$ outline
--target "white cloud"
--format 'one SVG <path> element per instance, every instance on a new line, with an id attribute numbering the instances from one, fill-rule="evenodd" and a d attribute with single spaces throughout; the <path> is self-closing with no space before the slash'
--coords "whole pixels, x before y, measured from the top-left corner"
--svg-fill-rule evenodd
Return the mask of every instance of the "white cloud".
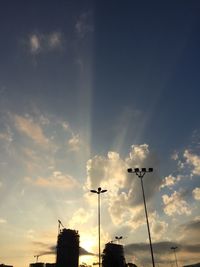
<path id="1" fill-rule="evenodd" d="M 70 189 L 79 186 L 77 181 L 71 176 L 70 175 L 66 175 L 59 171 L 54 171 L 51 176 L 46 178 L 42 177 L 38 177 L 37 179 L 33 179 L 29 177 L 27 177 L 26 176 L 25 181 L 33 185 L 46 188 L 65 189 Z"/>
<path id="2" fill-rule="evenodd" d="M 189 152 L 188 150 L 185 150 L 184 155 L 185 159 L 186 157 L 186 162 L 191 166 L 193 167 L 192 174 L 196 175 L 200 175 L 200 158 L 199 156 Z"/>
<path id="3" fill-rule="evenodd" d="M 22 133 L 23 133 L 40 145 L 47 146 L 49 142 L 48 138 L 44 135 L 43 131 L 39 124 L 38 124 L 31 119 L 17 115 L 14 116 L 16 128 Z"/>
<path id="4" fill-rule="evenodd" d="M 48 43 L 50 48 L 54 49 L 60 47 L 62 42 L 62 36 L 60 32 L 56 32 L 49 34 L 48 39 Z"/>
<path id="5" fill-rule="evenodd" d="M 63 41 L 63 37 L 61 33 L 62 32 L 51 32 L 49 33 L 35 33 L 30 35 L 28 41 L 28 47 L 30 51 L 31 54 L 35 55 L 40 53 L 49 52 L 53 50 L 57 50 L 61 48 Z"/>
<path id="6" fill-rule="evenodd" d="M 173 216 L 171 215 L 177 214 L 179 215 L 184 214 L 188 215 L 191 214 L 191 210 L 187 202 L 183 199 L 182 194 L 176 191 L 174 191 L 174 193 L 170 196 L 169 196 L 166 194 L 162 196 L 162 198 L 164 205 L 164 212 L 169 216 Z"/>
<path id="7" fill-rule="evenodd" d="M 89 223 L 89 222 L 93 216 L 93 213 L 91 212 L 86 212 L 88 211 L 82 208 L 79 208 L 73 215 L 70 221 L 69 220 L 69 225 L 72 229 L 76 228 L 81 224 L 85 224 Z"/>
<path id="8" fill-rule="evenodd" d="M 38 54 L 41 49 L 41 40 L 40 36 L 36 34 L 32 34 L 29 38 L 29 44 L 31 53 L 36 54 L 37 52 Z"/>
<path id="9" fill-rule="evenodd" d="M 196 200 L 200 200 L 200 188 L 198 187 L 196 188 L 192 191 L 193 195 L 193 196 Z"/>
<path id="10" fill-rule="evenodd" d="M 68 140 L 68 144 L 71 151 L 78 151 L 80 148 L 81 143 L 79 135 L 74 135 Z"/>
<path id="11" fill-rule="evenodd" d="M 68 123 L 64 121 L 64 122 L 61 123 L 64 130 L 67 130 L 65 131 L 69 130 L 69 124 Z"/>
<path id="12" fill-rule="evenodd" d="M 177 181 L 175 177 L 171 175 L 170 175 L 166 177 L 165 177 L 160 187 L 161 188 L 167 187 L 171 189 L 176 183 L 176 181 Z"/>
<path id="13" fill-rule="evenodd" d="M 149 148 L 147 144 L 142 144 L 144 145 L 132 145 L 132 149 L 129 155 L 130 156 L 130 160 L 134 162 L 137 165 L 141 164 L 147 157 L 149 153 Z"/>
<path id="14" fill-rule="evenodd" d="M 136 175 L 127 173 L 127 168 L 132 167 L 154 167 L 156 172 L 147 174 L 148 177 L 144 177 L 144 185 L 147 204 L 154 197 L 154 193 L 158 191 L 161 181 L 156 170 L 158 167 L 157 161 L 155 155 L 150 152 L 147 143 L 142 145 L 134 145 L 131 147 L 131 151 L 128 157 L 123 160 L 118 153 L 113 151 L 108 152 L 107 156 L 95 156 L 87 162 L 87 188 L 95 189 L 100 186 L 108 190 L 106 194 L 108 197 L 109 213 L 114 224 L 118 224 L 122 223 L 134 229 L 142 225 L 144 221 L 144 215 L 142 194 L 140 181 Z"/>

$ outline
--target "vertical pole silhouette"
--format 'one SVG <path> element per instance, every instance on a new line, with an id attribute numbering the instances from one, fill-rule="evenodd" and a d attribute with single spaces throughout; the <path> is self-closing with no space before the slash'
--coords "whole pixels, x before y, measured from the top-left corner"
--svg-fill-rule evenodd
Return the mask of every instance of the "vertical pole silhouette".
<path id="1" fill-rule="evenodd" d="M 98 243 L 99 247 L 99 267 L 100 267 L 101 263 L 101 257 L 100 242 L 100 203 L 101 205 L 100 200 L 100 194 L 103 193 L 107 192 L 107 190 L 102 190 L 100 186 L 98 189 L 99 190 L 90 190 L 90 192 L 95 193 L 98 195 L 98 241 L 99 245 Z"/>
<path id="2" fill-rule="evenodd" d="M 152 243 L 151 238 L 149 223 L 147 210 L 146 203 L 145 195 L 144 191 L 143 180 L 144 175 L 148 172 L 153 172 L 153 168 L 149 168 L 148 170 L 145 168 L 140 168 L 142 169 L 136 168 L 133 170 L 132 168 L 128 168 L 130 169 L 127 169 L 128 173 L 135 173 L 138 177 L 139 178 L 140 178 L 142 190 L 143 199 L 145 211 L 146 220 L 147 224 L 147 227 L 149 239 L 150 247 L 152 262 L 153 267 L 155 267 L 155 263 L 154 259 Z"/>
<path id="3" fill-rule="evenodd" d="M 176 254 L 176 250 L 178 247 L 176 245 L 175 247 L 171 247 L 171 248 L 174 252 L 175 259 L 176 265 L 176 267 L 178 267 L 178 264 Z"/>

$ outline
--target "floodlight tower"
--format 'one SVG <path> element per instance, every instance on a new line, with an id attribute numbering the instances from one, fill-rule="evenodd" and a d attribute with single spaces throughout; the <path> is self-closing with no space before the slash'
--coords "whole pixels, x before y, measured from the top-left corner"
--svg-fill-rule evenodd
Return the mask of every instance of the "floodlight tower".
<path id="1" fill-rule="evenodd" d="M 128 173 L 135 173 L 138 177 L 139 178 L 140 178 L 142 190 L 143 198 L 144 205 L 145 211 L 146 220 L 148 233 L 150 246 L 151 255 L 152 259 L 152 263 L 153 267 L 155 267 L 154 257 L 153 253 L 153 249 L 152 244 L 150 230 L 148 216 L 146 204 L 145 193 L 144 194 L 143 178 L 146 173 L 150 173 L 153 172 L 153 168 L 145 169 L 147 168 L 140 168 L 142 169 L 137 168 L 131 169 L 133 168 L 129 168 L 127 169 Z"/>
<path id="2" fill-rule="evenodd" d="M 174 253 L 176 265 L 178 267 L 178 264 L 176 254 L 176 249 L 179 247 L 175 246 L 170 248 L 174 251 Z"/>
<path id="3" fill-rule="evenodd" d="M 103 193 L 107 192 L 107 190 L 102 190 L 101 186 L 100 188 L 99 186 L 98 190 L 90 190 L 90 192 L 95 193 L 98 195 L 98 237 L 99 241 L 98 239 L 99 243 L 99 267 L 100 267 L 101 262 L 101 258 L 100 243 L 100 194 Z"/>

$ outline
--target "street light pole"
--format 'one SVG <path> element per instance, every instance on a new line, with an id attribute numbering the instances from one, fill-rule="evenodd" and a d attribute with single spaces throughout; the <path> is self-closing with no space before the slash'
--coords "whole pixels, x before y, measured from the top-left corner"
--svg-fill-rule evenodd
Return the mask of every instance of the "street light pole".
<path id="1" fill-rule="evenodd" d="M 100 200 L 100 194 L 103 193 L 107 192 L 107 190 L 102 190 L 100 186 L 98 189 L 99 190 L 90 190 L 90 192 L 95 193 L 98 195 L 98 239 L 99 243 L 98 241 L 99 245 L 99 267 L 100 267 L 101 262 L 101 258 L 100 243 L 100 203 L 101 205 Z"/>
<path id="2" fill-rule="evenodd" d="M 142 190 L 144 206 L 145 210 L 145 213 L 147 225 L 148 234 L 149 238 L 150 248 L 152 260 L 152 263 L 153 267 L 155 267 L 154 257 L 153 253 L 153 249 L 152 244 L 150 230 L 148 216 L 146 204 L 145 193 L 144 194 L 143 178 L 145 174 L 149 172 L 153 172 L 153 168 L 149 168 L 148 170 L 145 168 L 140 168 L 142 169 L 136 168 L 134 169 L 130 168 L 126 170 L 129 172 L 127 173 L 134 173 L 140 178 Z"/>
<path id="3" fill-rule="evenodd" d="M 178 267 L 178 264 L 176 255 L 176 251 L 175 251 L 178 247 L 176 245 L 175 247 L 171 247 L 171 248 L 174 252 L 175 259 L 176 265 Z"/>

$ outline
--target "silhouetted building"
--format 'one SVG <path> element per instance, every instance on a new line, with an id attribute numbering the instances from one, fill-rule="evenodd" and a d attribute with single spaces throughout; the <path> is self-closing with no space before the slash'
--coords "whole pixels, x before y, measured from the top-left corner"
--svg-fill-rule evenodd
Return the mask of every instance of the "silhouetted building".
<path id="1" fill-rule="evenodd" d="M 0 267 L 14 267 L 10 265 L 0 264 Z"/>
<path id="2" fill-rule="evenodd" d="M 118 244 L 112 243 L 107 243 L 103 252 L 102 262 L 102 266 L 105 267 L 126 267 L 126 264 L 124 254 L 123 246 Z"/>
<path id="3" fill-rule="evenodd" d="M 79 238 L 78 231 L 64 228 L 60 233 L 58 236 L 57 247 L 56 267 L 78 267 L 79 259 Z"/>
<path id="4" fill-rule="evenodd" d="M 30 265 L 28 266 L 33 267 L 44 267 L 44 263 L 40 262 L 35 262 L 37 263 L 30 263 Z"/>
<path id="5" fill-rule="evenodd" d="M 47 263 L 46 262 L 45 267 L 56 267 L 56 263 Z"/>

